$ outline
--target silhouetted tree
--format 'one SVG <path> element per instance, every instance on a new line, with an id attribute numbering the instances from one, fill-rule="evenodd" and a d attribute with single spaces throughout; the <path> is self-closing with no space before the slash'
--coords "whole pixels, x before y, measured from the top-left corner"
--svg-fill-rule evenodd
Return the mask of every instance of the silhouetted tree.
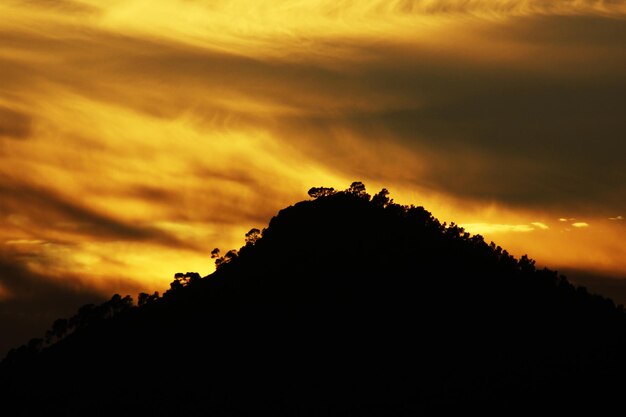
<path id="1" fill-rule="evenodd" d="M 44 344 L 44 340 L 40 338 L 33 338 L 28 342 L 27 347 L 30 352 L 38 352 L 42 349 Z"/>
<path id="2" fill-rule="evenodd" d="M 234 249 L 232 249 L 227 252 L 225 256 L 225 262 L 229 262 L 238 257 L 238 251 Z"/>
<path id="3" fill-rule="evenodd" d="M 216 268 L 219 268 L 224 265 L 232 261 L 238 257 L 238 251 L 234 249 L 228 251 L 225 255 L 216 259 L 215 262 Z"/>
<path id="4" fill-rule="evenodd" d="M 535 270 L 535 260 L 530 259 L 525 253 L 520 259 L 518 263 L 519 264 L 519 268 L 524 272 L 534 272 Z"/>
<path id="5" fill-rule="evenodd" d="M 393 200 L 390 200 L 388 196 L 389 196 L 389 191 L 385 188 L 384 188 L 372 197 L 372 204 L 376 206 L 383 207 L 387 206 L 389 203 L 393 203 Z"/>
<path id="6" fill-rule="evenodd" d="M 147 303 L 148 297 L 151 296 L 147 293 L 142 292 L 138 294 L 138 306 L 141 306 Z"/>
<path id="7" fill-rule="evenodd" d="M 152 294 L 150 294 L 142 292 L 138 294 L 138 306 L 141 306 L 155 301 L 159 299 L 159 293 L 160 292 L 156 291 Z"/>
<path id="8" fill-rule="evenodd" d="M 332 188 L 324 187 L 313 187 L 308 191 L 308 195 L 313 198 L 317 199 L 321 197 L 325 197 L 330 196 L 336 193 L 335 189 L 331 187 Z"/>
<path id="9" fill-rule="evenodd" d="M 53 322 L 51 330 L 46 332 L 46 342 L 47 344 L 51 343 L 54 339 L 59 340 L 65 336 L 68 331 L 68 324 L 69 324 L 67 319 L 58 319 Z"/>
<path id="10" fill-rule="evenodd" d="M 182 288 L 187 284 L 187 280 L 184 274 L 182 273 L 176 273 L 174 276 L 174 281 L 171 282 L 170 285 L 171 290 L 177 290 Z"/>
<path id="11" fill-rule="evenodd" d="M 369 200 L 371 195 L 367 194 L 365 185 L 361 182 L 353 182 L 350 186 L 346 191 L 348 193 L 358 197 L 361 198 L 368 200 Z"/>
<path id="12" fill-rule="evenodd" d="M 110 300 L 100 305 L 96 310 L 99 311 L 100 318 L 110 318 L 130 309 L 133 305 L 133 300 L 131 296 L 127 295 L 123 297 L 119 294 L 114 294 Z"/>
<path id="13" fill-rule="evenodd" d="M 188 272 L 184 275 L 187 279 L 188 284 L 191 283 L 193 283 L 199 281 L 201 278 L 200 274 L 196 272 Z"/>
<path id="14" fill-rule="evenodd" d="M 257 240 L 261 238 L 261 232 L 258 228 L 254 228 L 245 234 L 245 242 L 246 246 L 254 245 L 257 241 Z"/>
<path id="15" fill-rule="evenodd" d="M 171 290 L 177 290 L 186 286 L 189 284 L 200 280 L 201 278 L 200 274 L 196 272 L 192 272 L 182 273 L 179 272 L 174 275 L 174 281 L 170 285 Z"/>
<path id="16" fill-rule="evenodd" d="M 69 319 L 69 326 L 75 329 L 80 329 L 85 327 L 97 317 L 97 312 L 96 305 L 92 304 L 86 304 L 79 308 L 77 314 L 73 316 Z"/>

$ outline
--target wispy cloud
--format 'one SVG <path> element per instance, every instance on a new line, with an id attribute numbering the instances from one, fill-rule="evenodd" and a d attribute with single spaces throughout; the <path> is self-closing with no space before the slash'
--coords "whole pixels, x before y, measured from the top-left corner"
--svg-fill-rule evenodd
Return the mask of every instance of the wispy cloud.
<path id="1" fill-rule="evenodd" d="M 503 233 L 520 233 L 518 232 L 524 233 L 531 232 L 536 229 L 530 225 L 524 224 L 511 225 L 509 224 L 501 224 L 479 223 L 471 223 L 469 224 L 462 224 L 466 229 L 472 233 L 479 234 L 485 234 L 489 235 Z"/>
<path id="2" fill-rule="evenodd" d="M 391 0 L 257 0 L 187 1 L 8 0 L 0 2 L 0 201 L 0 235 L 5 265 L 21 265 L 17 275 L 30 274 L 57 285 L 61 276 L 90 292 L 117 291 L 126 279 L 134 286 L 166 287 L 175 269 L 211 271 L 208 249 L 238 247 L 247 229 L 264 226 L 276 210 L 305 197 L 310 185 L 346 186 L 354 179 L 391 190 L 399 202 L 423 204 L 445 220 L 463 222 L 472 233 L 496 234 L 504 243 L 575 263 L 586 253 L 614 268 L 624 267 L 615 224 L 605 219 L 623 209 L 626 179 L 623 160 L 626 144 L 615 133 L 624 131 L 626 73 L 623 60 L 625 0 L 557 0 Z M 573 232 L 564 240 L 558 229 L 535 219 L 557 218 L 567 212 L 594 224 L 579 237 L 605 242 L 597 249 L 578 252 Z M 25 298 L 28 288 L 2 280 L 1 293 Z M 563 225 L 588 224 L 563 216 Z M 541 231 L 542 241 L 555 243 L 545 249 L 534 236 Z"/>
<path id="3" fill-rule="evenodd" d="M 481 234 L 490 236 L 496 234 L 521 233 L 526 233 L 536 231 L 550 230 L 549 226 L 541 222 L 532 222 L 528 224 L 512 224 L 490 223 L 464 223 L 463 226 L 467 228 L 467 230 L 473 233 Z"/>
<path id="4" fill-rule="evenodd" d="M 22 139 L 30 136 L 32 132 L 31 127 L 32 118 L 26 114 L 21 112 L 0 106 L 0 139 L 1 137 L 16 139 Z"/>
<path id="5" fill-rule="evenodd" d="M 546 230 L 550 229 L 549 226 L 544 223 L 540 222 L 533 222 L 530 224 L 541 230 Z"/>

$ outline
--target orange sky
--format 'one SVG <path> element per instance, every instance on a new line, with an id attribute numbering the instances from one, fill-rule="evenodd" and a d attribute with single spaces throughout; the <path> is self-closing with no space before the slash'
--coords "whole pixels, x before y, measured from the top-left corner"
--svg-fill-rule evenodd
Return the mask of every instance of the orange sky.
<path id="1" fill-rule="evenodd" d="M 247 229 L 264 226 L 278 209 L 303 199 L 311 186 L 347 187 L 354 180 L 364 181 L 371 193 L 386 186 L 398 202 L 425 206 L 443 221 L 455 221 L 520 255 L 524 253 L 553 268 L 596 270 L 613 276 L 626 275 L 626 161 L 626 0 L 394 0 L 251 0 L 3 0 L 0 4 L 0 312 L 2 319 L 29 316 L 31 325 L 67 313 L 52 301 L 60 299 L 69 311 L 100 294 L 165 289 L 176 271 L 212 272 L 210 249 L 240 247 Z"/>

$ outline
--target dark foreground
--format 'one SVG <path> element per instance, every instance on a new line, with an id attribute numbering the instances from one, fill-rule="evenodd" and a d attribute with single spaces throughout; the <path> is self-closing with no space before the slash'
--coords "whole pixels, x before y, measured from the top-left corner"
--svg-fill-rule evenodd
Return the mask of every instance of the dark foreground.
<path id="1" fill-rule="evenodd" d="M 530 258 L 515 259 L 499 247 L 470 236 L 458 227 L 442 225 L 422 208 L 393 205 L 383 192 L 370 199 L 360 187 L 353 187 L 345 192 L 313 192 L 315 199 L 282 210 L 262 233 L 251 233 L 244 248 L 219 259 L 217 272 L 203 279 L 177 278 L 169 292 L 138 307 L 120 308 L 117 314 L 74 323 L 74 330 L 43 347 L 23 348 L 10 354 L 0 366 L 0 396 L 3 408 L 13 416 L 95 416 L 106 415 L 207 416 L 401 416 L 430 415 L 455 410 L 505 413 L 598 410 L 621 404 L 626 366 L 626 316 L 610 300 L 589 294 L 550 270 L 536 270 Z"/>

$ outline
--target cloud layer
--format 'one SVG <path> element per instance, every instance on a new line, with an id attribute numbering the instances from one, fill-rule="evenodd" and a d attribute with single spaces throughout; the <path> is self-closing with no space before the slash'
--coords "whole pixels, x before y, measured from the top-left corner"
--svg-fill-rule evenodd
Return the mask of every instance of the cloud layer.
<path id="1" fill-rule="evenodd" d="M 305 190 L 314 185 L 343 186 L 360 179 L 372 188 L 388 187 L 398 202 L 422 204 L 444 220 L 455 221 L 521 254 L 527 252 L 546 264 L 626 272 L 626 249 L 621 242 L 626 184 L 626 121 L 626 2 L 621 0 L 524 0 L 268 1 L 132 0 L 103 2 L 92 0 L 10 0 L 0 3 L 0 231 L 1 251 L 0 292 L 5 314 L 17 314 L 29 290 L 17 282 L 45 282 L 40 293 L 50 293 L 50 300 L 81 299 L 115 291 L 165 288 L 174 272 L 192 270 L 207 274 L 213 268 L 208 253 L 213 247 L 240 247 L 243 234 L 252 227 L 263 227 L 277 209 L 306 197 Z"/>

